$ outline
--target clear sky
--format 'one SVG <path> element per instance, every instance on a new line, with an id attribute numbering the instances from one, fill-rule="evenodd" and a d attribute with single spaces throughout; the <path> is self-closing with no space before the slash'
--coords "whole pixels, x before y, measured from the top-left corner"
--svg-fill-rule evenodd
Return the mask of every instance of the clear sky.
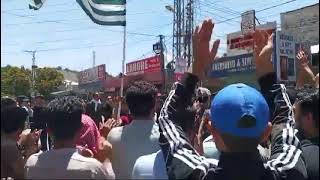
<path id="1" fill-rule="evenodd" d="M 108 72 L 114 75 L 118 74 L 121 70 L 122 52 L 122 44 L 123 38 L 122 27 L 101 26 L 93 23 L 86 15 L 75 0 L 46 0 L 45 4 L 39 11 L 29 10 L 27 0 L 1 0 L 1 66 L 9 65 L 31 67 L 31 55 L 22 51 L 27 50 L 38 50 L 36 57 L 36 64 L 41 67 L 46 66 L 55 67 L 59 66 L 75 70 L 83 70 L 92 67 L 92 51 L 96 51 L 96 65 L 105 64 Z M 162 34 L 166 36 L 166 43 L 168 51 L 168 60 L 171 60 L 172 38 L 172 14 L 164 8 L 167 5 L 173 5 L 173 0 L 127 0 L 127 58 L 126 62 L 131 62 L 152 55 L 152 45 L 159 40 L 158 35 Z M 240 15 L 242 11 L 253 9 L 259 10 L 277 5 L 291 0 L 196 0 L 196 21 L 198 22 L 207 17 L 211 17 L 217 22 Z M 290 3 L 276 7 L 257 13 L 258 19 L 263 23 L 267 21 L 276 21 L 280 26 L 280 13 L 296 9 L 320 2 L 317 0 L 297 0 Z M 215 29 L 213 38 L 220 38 L 222 41 L 219 51 L 219 55 L 226 51 L 226 34 L 240 30 L 240 17 L 236 19 L 217 24 Z"/>

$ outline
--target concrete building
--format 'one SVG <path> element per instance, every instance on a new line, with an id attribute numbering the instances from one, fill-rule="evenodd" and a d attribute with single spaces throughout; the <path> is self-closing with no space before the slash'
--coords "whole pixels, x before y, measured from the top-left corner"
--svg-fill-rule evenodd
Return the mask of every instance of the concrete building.
<path id="1" fill-rule="evenodd" d="M 308 54 L 311 54 L 311 47 L 319 44 L 319 3 L 291 11 L 283 13 L 281 13 L 281 29 L 284 33 L 292 35 L 295 37 L 296 43 L 301 44 L 306 51 L 308 51 Z M 309 56 L 311 63 L 312 67 L 315 72 L 318 72 L 319 70 L 318 66 L 319 62 L 318 58 Z"/>
<path id="2" fill-rule="evenodd" d="M 298 43 L 301 43 L 313 45 L 319 44 L 319 3 L 291 11 L 283 13 L 281 13 L 281 30 L 285 33 L 287 33 L 293 35 Z"/>

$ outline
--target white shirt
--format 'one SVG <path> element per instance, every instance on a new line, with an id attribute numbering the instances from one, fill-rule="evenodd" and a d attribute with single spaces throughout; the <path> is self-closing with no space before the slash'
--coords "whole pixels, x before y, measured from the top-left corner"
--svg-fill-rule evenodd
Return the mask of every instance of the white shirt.
<path id="1" fill-rule="evenodd" d="M 208 158 L 219 159 L 220 153 L 216 146 L 214 140 L 213 142 L 213 138 L 211 134 L 210 136 L 206 138 L 203 142 L 203 146 L 204 156 Z"/>
<path id="2" fill-rule="evenodd" d="M 159 128 L 157 124 L 152 120 L 133 120 L 131 123 L 123 127 L 119 127 L 112 129 L 107 138 L 107 139 L 112 145 L 112 155 L 111 160 L 114 171 L 117 179 L 130 179 L 131 177 L 134 164 L 140 156 L 146 155 L 157 152 L 160 148 L 159 143 Z"/>
<path id="3" fill-rule="evenodd" d="M 78 152 L 75 148 L 66 148 L 64 149 L 55 149 L 48 151 L 34 154 L 30 156 L 26 163 L 25 168 L 25 177 L 28 179 L 89 179 L 114 179 L 112 168 L 103 166 L 103 164 L 93 158 L 88 158 L 81 155 Z"/>
<path id="4" fill-rule="evenodd" d="M 132 174 L 132 179 L 168 179 L 166 168 L 166 166 L 163 155 L 162 151 L 161 150 L 156 153 L 151 154 L 139 157 L 135 163 Z"/>

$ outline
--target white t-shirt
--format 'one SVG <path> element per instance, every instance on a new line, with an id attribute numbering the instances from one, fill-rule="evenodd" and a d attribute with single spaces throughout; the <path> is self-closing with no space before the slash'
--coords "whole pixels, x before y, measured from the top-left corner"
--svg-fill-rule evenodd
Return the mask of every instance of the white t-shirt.
<path id="1" fill-rule="evenodd" d="M 133 166 L 137 159 L 142 156 L 157 152 L 160 148 L 159 143 L 159 128 L 157 124 L 152 120 L 134 120 L 129 124 L 122 127 L 113 128 L 108 135 L 107 139 L 112 145 L 112 154 L 110 159 L 117 179 L 130 179 L 132 175 Z"/>
<path id="2" fill-rule="evenodd" d="M 93 158 L 88 158 L 81 155 L 78 152 L 75 148 L 67 148 L 63 149 L 55 149 L 48 151 L 40 153 L 34 154 L 30 156 L 26 163 L 25 168 L 25 177 L 28 179 L 90 179 L 114 179 L 115 177 L 111 165 L 108 167 L 103 166 L 103 164 Z"/>
<path id="3" fill-rule="evenodd" d="M 161 150 L 156 153 L 151 154 L 139 157 L 135 163 L 134 166 L 132 174 L 132 179 L 168 179 L 167 173 L 166 171 L 166 167 L 162 151 Z"/>

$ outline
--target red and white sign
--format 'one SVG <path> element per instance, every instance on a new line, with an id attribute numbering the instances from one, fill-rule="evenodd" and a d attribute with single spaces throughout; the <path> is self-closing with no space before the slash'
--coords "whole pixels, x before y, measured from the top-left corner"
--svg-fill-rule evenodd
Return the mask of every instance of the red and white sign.
<path id="1" fill-rule="evenodd" d="M 183 75 L 187 70 L 187 63 L 186 59 L 182 58 L 177 58 L 176 62 L 175 75 L 175 81 L 180 81 Z"/>
<path id="2" fill-rule="evenodd" d="M 152 72 L 161 72 L 161 59 L 159 55 L 155 56 L 141 60 L 129 63 L 126 64 L 126 75 L 130 76 L 131 75 L 137 75 Z"/>
<path id="3" fill-rule="evenodd" d="M 231 33 L 227 35 L 227 52 L 228 56 L 234 56 L 250 53 L 254 52 L 253 51 L 253 45 L 254 47 L 253 40 L 253 36 L 252 32 L 247 34 L 243 34 L 240 30 L 239 32 Z M 256 27 L 256 29 L 268 31 L 267 32 L 270 34 L 274 32 L 275 32 L 277 26 L 276 22 L 272 22 L 270 23 L 264 24 Z"/>
<path id="4" fill-rule="evenodd" d="M 79 84 L 84 84 L 94 82 L 101 80 L 105 80 L 106 78 L 106 69 L 105 64 L 101 65 L 100 65 L 93 68 L 87 69 L 83 71 L 79 72 Z"/>

